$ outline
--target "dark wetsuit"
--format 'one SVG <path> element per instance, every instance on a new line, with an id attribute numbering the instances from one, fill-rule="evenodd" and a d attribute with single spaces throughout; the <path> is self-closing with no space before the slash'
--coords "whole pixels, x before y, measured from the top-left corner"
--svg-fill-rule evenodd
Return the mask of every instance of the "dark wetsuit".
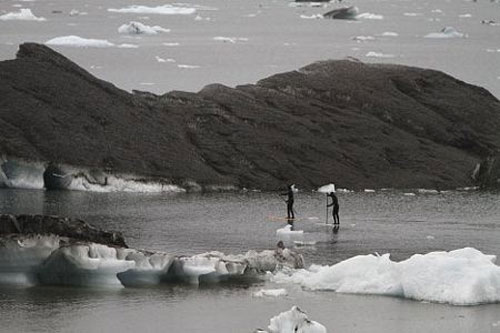
<path id="1" fill-rule="evenodd" d="M 293 207 L 294 201 L 294 195 L 293 190 L 291 186 L 289 186 L 288 189 L 289 190 L 285 193 L 280 194 L 283 195 L 287 195 L 288 197 L 286 201 L 287 205 L 287 215 L 288 219 L 295 219 Z"/>
<path id="2" fill-rule="evenodd" d="M 334 224 L 340 224 L 339 217 L 339 206 L 338 199 L 334 193 L 333 192 L 327 195 L 332 198 L 332 203 L 327 205 L 329 207 L 333 206 L 332 215 L 334 220 Z"/>

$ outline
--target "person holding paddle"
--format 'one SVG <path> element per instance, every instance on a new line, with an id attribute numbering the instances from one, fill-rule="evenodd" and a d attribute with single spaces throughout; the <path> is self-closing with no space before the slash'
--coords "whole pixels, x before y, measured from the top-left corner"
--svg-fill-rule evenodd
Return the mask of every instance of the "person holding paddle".
<path id="1" fill-rule="evenodd" d="M 332 214 L 334 221 L 334 225 L 338 225 L 340 224 L 339 217 L 339 206 L 338 199 L 334 192 L 333 191 L 329 193 L 328 196 L 332 198 L 332 203 L 328 204 L 327 202 L 327 207 L 331 207 L 333 206 Z"/>
<path id="2" fill-rule="evenodd" d="M 285 201 L 287 204 L 287 217 L 290 221 L 290 219 L 295 219 L 294 211 L 293 207 L 294 201 L 294 184 L 290 184 L 287 188 L 287 192 L 283 193 L 281 193 L 281 195 L 285 195 L 287 196 L 287 200 Z"/>

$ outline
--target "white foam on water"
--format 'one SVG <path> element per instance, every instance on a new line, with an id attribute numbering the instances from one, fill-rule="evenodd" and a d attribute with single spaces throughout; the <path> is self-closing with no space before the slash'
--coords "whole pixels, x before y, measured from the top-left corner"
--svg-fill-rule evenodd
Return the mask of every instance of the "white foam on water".
<path id="1" fill-rule="evenodd" d="M 461 14 L 460 13 L 459 18 L 471 18 L 472 16 L 471 14 L 467 13 L 465 14 Z"/>
<path id="2" fill-rule="evenodd" d="M 296 270 L 289 274 L 282 272 L 276 273 L 272 278 L 272 282 L 298 284 L 310 290 L 329 290 L 343 293 L 370 294 L 394 296 L 423 301 L 442 303 L 448 303 L 454 305 L 471 305 L 500 302 L 500 267 L 495 265 L 496 255 L 486 255 L 473 248 L 464 248 L 448 252 L 432 252 L 424 255 L 416 254 L 406 260 L 399 262 L 392 261 L 389 254 L 379 255 L 362 255 L 351 258 L 331 266 L 312 265 L 309 269 Z"/>
<path id="3" fill-rule="evenodd" d="M 195 13 L 197 9 L 190 7 L 185 7 L 175 6 L 168 4 L 160 6 L 151 7 L 140 5 L 133 5 L 126 7 L 117 9 L 113 8 L 108 9 L 109 12 L 123 13 L 146 14 L 172 15 L 189 15 Z"/>
<path id="4" fill-rule="evenodd" d="M 177 42 L 165 42 L 163 43 L 162 44 L 162 45 L 170 47 L 178 46 L 181 44 Z"/>
<path id="5" fill-rule="evenodd" d="M 40 17 L 35 16 L 32 12 L 31 9 L 25 8 L 21 8 L 19 12 L 10 12 L 3 15 L 0 15 L 0 20 L 5 21 L 13 20 L 30 21 L 35 21 L 39 22 L 46 21 L 46 18 Z"/>
<path id="6" fill-rule="evenodd" d="M 166 32 L 170 32 L 170 29 L 166 29 L 160 26 L 149 26 L 142 23 L 134 21 L 130 21 L 128 24 L 124 24 L 119 27 L 117 31 L 121 34 L 140 35 L 155 35 L 159 33 Z"/>
<path id="7" fill-rule="evenodd" d="M 288 294 L 287 290 L 283 288 L 279 288 L 281 289 L 262 289 L 258 291 L 253 293 L 253 296 L 256 297 L 276 297 L 287 296 Z"/>
<path id="8" fill-rule="evenodd" d="M 98 39 L 88 39 L 73 35 L 63 36 L 54 38 L 49 40 L 45 42 L 46 45 L 55 46 L 78 47 L 91 47 L 100 48 L 113 47 L 116 45 L 106 40 Z"/>
<path id="9" fill-rule="evenodd" d="M 440 32 L 436 32 L 430 33 L 424 36 L 424 38 L 444 39 L 451 38 L 465 38 L 468 36 L 465 34 L 457 31 L 455 28 L 451 27 L 444 27 Z"/>

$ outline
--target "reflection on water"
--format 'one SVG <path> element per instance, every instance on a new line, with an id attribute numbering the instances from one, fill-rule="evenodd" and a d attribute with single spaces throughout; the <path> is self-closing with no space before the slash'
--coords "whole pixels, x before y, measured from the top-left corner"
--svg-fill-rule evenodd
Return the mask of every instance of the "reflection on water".
<path id="1" fill-rule="evenodd" d="M 121 231 L 131 247 L 165 251 L 180 254 L 193 254 L 214 250 L 230 253 L 241 253 L 252 249 L 259 250 L 274 248 L 277 241 L 276 230 L 286 225 L 286 206 L 274 193 L 162 194 L 104 193 L 88 193 L 84 192 L 0 190 L 0 211 L 6 213 L 21 213 L 58 215 L 79 218 L 104 229 Z M 375 193 L 339 193 L 342 226 L 337 230 L 325 224 L 325 202 L 322 193 L 298 193 L 295 204 L 298 214 L 293 226 L 295 230 L 303 230 L 302 242 L 316 242 L 314 249 L 306 248 L 302 249 L 306 262 L 322 264 L 333 263 L 360 254 L 390 252 L 395 259 L 403 259 L 415 253 L 421 253 L 437 250 L 451 250 L 462 247 L 471 246 L 490 254 L 500 254 L 500 246 L 497 241 L 500 237 L 498 194 L 473 192 L 448 192 L 440 194 L 420 194 L 408 196 L 398 191 L 386 191 Z M 293 246 L 293 241 L 289 241 L 285 246 Z"/>

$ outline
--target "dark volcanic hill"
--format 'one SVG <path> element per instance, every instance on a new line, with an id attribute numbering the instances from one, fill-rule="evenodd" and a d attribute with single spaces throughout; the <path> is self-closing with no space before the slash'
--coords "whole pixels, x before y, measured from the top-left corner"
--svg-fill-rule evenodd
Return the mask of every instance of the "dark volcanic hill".
<path id="1" fill-rule="evenodd" d="M 232 88 L 216 84 L 207 86 L 198 93 L 170 92 L 161 96 L 138 92 L 131 94 L 96 78 L 63 56 L 42 45 L 27 43 L 21 45 L 16 59 L 0 62 L 0 153 L 4 156 L 89 167 L 106 168 L 114 171 L 166 178 L 178 183 L 187 180 L 194 180 L 202 184 L 234 184 L 241 187 L 275 189 L 292 180 L 301 188 L 311 188 L 333 181 L 340 187 L 357 188 L 404 187 L 451 188 L 475 184 L 471 176 L 476 164 L 500 149 L 500 102 L 485 89 L 465 83 L 438 71 L 394 65 L 377 65 L 345 60 L 318 62 L 295 71 L 272 76 L 252 85 L 245 85 Z"/>

